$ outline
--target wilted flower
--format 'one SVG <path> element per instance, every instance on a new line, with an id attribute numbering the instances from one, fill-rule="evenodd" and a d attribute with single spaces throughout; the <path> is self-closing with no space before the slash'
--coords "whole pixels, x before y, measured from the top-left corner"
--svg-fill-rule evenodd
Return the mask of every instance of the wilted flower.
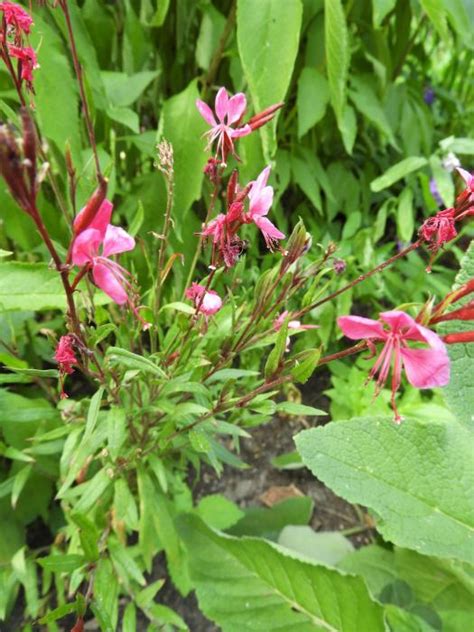
<path id="1" fill-rule="evenodd" d="M 436 252 L 441 248 L 443 244 L 450 241 L 456 237 L 457 233 L 455 226 L 455 211 L 452 207 L 439 212 L 433 217 L 428 218 L 422 225 L 419 231 L 420 236 L 428 245 L 429 250 Z"/>
<path id="2" fill-rule="evenodd" d="M 21 66 L 21 79 L 27 82 L 31 86 L 33 79 L 33 70 L 39 67 L 34 49 L 30 47 L 20 47 L 12 45 L 8 45 L 9 54 L 13 57 L 19 59 Z"/>
<path id="3" fill-rule="evenodd" d="M 259 228 L 263 235 L 267 246 L 272 251 L 279 240 L 284 239 L 285 235 L 274 226 L 266 216 L 269 211 L 273 201 L 273 188 L 267 185 L 268 178 L 272 167 L 268 166 L 261 172 L 256 181 L 252 182 L 248 196 L 250 201 L 249 206 L 249 211 L 245 214 L 243 219 L 247 223 L 253 222 Z"/>
<path id="4" fill-rule="evenodd" d="M 9 2 L 0 2 L 0 9 L 3 13 L 4 19 L 7 25 L 15 29 L 19 34 L 23 33 L 27 35 L 30 33 L 30 29 L 33 22 L 31 17 L 20 5 Z"/>
<path id="5" fill-rule="evenodd" d="M 395 396 L 401 382 L 401 372 L 403 367 L 409 382 L 417 388 L 424 389 L 445 386 L 450 380 L 450 364 L 445 345 L 439 336 L 430 330 L 418 324 L 413 318 L 401 311 L 388 311 L 380 314 L 380 321 L 356 316 L 339 317 L 337 322 L 346 337 L 355 340 L 365 340 L 374 349 L 373 342 L 384 342 L 382 350 L 370 372 L 368 380 L 372 379 L 378 374 L 376 389 L 376 397 L 387 382 L 389 371 L 392 366 L 392 380 L 391 384 L 392 394 L 391 402 L 395 415 L 395 422 L 400 423 L 402 419 L 397 410 L 395 403 Z M 427 344 L 429 348 L 410 348 L 407 341 L 414 341 Z"/>
<path id="6" fill-rule="evenodd" d="M 225 88 L 221 87 L 218 92 L 215 101 L 215 116 L 210 107 L 200 99 L 196 100 L 196 105 L 200 113 L 211 128 L 206 134 L 208 137 L 210 147 L 216 139 L 217 141 L 217 154 L 221 155 L 223 164 L 225 163 L 229 152 L 235 155 L 233 139 L 242 137 L 250 134 L 252 130 L 249 125 L 234 128 L 233 125 L 238 124 L 244 113 L 246 108 L 246 96 L 242 93 L 238 93 L 230 98 Z"/>
<path id="7" fill-rule="evenodd" d="M 67 395 L 64 391 L 64 382 L 66 374 L 72 374 L 74 370 L 72 365 L 77 364 L 77 359 L 75 355 L 73 346 L 74 344 L 74 336 L 69 334 L 67 335 L 61 336 L 55 351 L 54 358 L 59 365 L 61 392 L 61 399 L 67 398 Z"/>
<path id="8" fill-rule="evenodd" d="M 132 250 L 135 246 L 135 239 L 121 228 L 109 224 L 113 207 L 109 201 L 105 200 L 101 205 L 93 220 L 75 237 L 72 247 L 72 262 L 79 266 L 91 266 L 94 283 L 117 303 L 121 305 L 127 302 L 130 283 L 127 279 L 130 273 L 110 258 L 113 255 Z M 75 218 L 75 225 L 80 223 L 84 210 Z"/>
<path id="9" fill-rule="evenodd" d="M 201 312 L 208 317 L 213 315 L 221 309 L 222 305 L 222 300 L 216 292 L 194 282 L 186 291 L 186 297 L 194 302 L 197 312 Z"/>

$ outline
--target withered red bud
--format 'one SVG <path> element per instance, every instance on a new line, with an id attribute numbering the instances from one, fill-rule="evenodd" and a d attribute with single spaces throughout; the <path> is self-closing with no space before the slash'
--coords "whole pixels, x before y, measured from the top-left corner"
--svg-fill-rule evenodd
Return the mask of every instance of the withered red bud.
<path id="1" fill-rule="evenodd" d="M 95 217 L 100 207 L 106 198 L 107 190 L 107 179 L 102 179 L 99 184 L 99 185 L 85 206 L 83 211 L 74 224 L 74 234 L 76 235 L 80 233 L 88 227 Z"/>
<path id="2" fill-rule="evenodd" d="M 237 188 L 238 180 L 238 170 L 234 169 L 229 179 L 227 189 L 227 205 L 230 206 L 234 200 Z"/>

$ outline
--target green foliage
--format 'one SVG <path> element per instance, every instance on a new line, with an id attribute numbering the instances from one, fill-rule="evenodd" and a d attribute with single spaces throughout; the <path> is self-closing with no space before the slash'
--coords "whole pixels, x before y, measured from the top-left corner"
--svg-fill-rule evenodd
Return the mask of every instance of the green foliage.
<path id="1" fill-rule="evenodd" d="M 379 516 L 377 527 L 386 539 L 402 546 L 407 546 L 423 553 L 474 562 L 472 542 L 474 535 L 474 521 L 470 491 L 472 483 L 471 452 L 471 433 L 456 423 L 449 424 L 440 422 L 424 423 L 408 418 L 400 426 L 396 426 L 391 419 L 366 417 L 330 424 L 325 427 L 301 432 L 295 439 L 299 451 L 305 463 L 315 475 L 347 500 L 369 506 Z"/>
<path id="2" fill-rule="evenodd" d="M 225 632 L 261 629 L 274 630 L 282 628 L 304 630 L 384 630 L 382 610 L 370 597 L 364 584 L 360 579 L 343 576 L 336 571 L 304 561 L 265 541 L 253 538 L 239 540 L 218 534 L 207 527 L 195 517 L 187 516 L 180 519 L 179 528 L 187 546 L 190 559 L 191 576 L 196 585 L 199 604 L 204 613 L 219 624 Z"/>

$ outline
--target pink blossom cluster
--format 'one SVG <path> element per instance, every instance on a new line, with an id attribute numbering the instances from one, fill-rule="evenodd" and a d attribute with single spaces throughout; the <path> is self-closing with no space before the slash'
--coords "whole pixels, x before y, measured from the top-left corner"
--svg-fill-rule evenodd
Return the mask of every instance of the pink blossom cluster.
<path id="1" fill-rule="evenodd" d="M 31 17 L 20 5 L 10 2 L 0 2 L 0 10 L 3 14 L 3 27 L 0 35 L 1 45 L 1 54 L 6 62 L 9 56 L 18 59 L 18 73 L 20 81 L 25 81 L 28 89 L 32 90 L 33 74 L 33 70 L 38 68 L 37 57 L 33 48 L 25 43 L 25 41 L 30 32 L 33 21 Z"/>

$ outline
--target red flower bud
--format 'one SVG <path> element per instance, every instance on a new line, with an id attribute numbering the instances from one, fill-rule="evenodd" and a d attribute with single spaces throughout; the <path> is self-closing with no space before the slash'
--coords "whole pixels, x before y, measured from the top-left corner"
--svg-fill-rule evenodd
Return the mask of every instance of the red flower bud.
<path id="1" fill-rule="evenodd" d="M 474 331 L 470 331 L 466 332 L 460 332 L 446 335 L 442 336 L 442 340 L 447 344 L 463 343 L 467 343 L 474 342 Z"/>

